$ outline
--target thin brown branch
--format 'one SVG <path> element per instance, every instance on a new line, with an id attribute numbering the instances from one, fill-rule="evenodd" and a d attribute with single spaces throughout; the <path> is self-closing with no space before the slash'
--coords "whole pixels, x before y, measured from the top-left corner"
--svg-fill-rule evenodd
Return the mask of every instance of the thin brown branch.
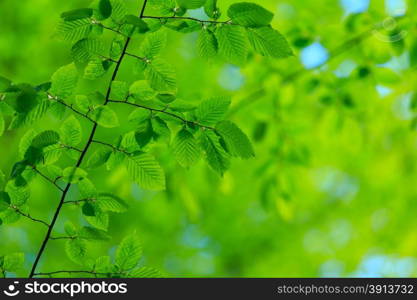
<path id="1" fill-rule="evenodd" d="M 68 236 L 64 236 L 62 237 L 50 237 L 50 240 L 71 240 L 76 238 L 74 237 Z"/>
<path id="2" fill-rule="evenodd" d="M 32 221 L 42 224 L 49 228 L 51 226 L 48 223 L 42 220 L 34 218 L 29 214 L 27 214 L 21 211 L 18 207 L 14 206 L 10 206 L 14 211 L 20 215 L 29 219 Z"/>
<path id="3" fill-rule="evenodd" d="M 33 276 L 50 276 L 60 274 L 82 274 L 101 275 L 107 276 L 110 274 L 108 273 L 102 273 L 93 271 L 77 270 L 64 270 L 60 271 L 46 272 L 34 273 Z"/>
<path id="4" fill-rule="evenodd" d="M 138 56 L 134 54 L 130 53 L 126 53 L 126 55 L 133 57 L 139 60 L 141 60 L 145 62 L 149 61 L 146 59 L 148 58 Z"/>
<path id="5" fill-rule="evenodd" d="M 38 170 L 35 166 L 31 166 L 34 171 L 46 180 L 52 184 L 62 192 L 63 192 L 63 190 L 57 183 L 56 185 L 56 181 L 53 180 L 48 177 Z"/>
<path id="6" fill-rule="evenodd" d="M 43 254 L 45 250 L 47 244 L 51 236 L 54 227 L 60 214 L 60 213 L 72 184 L 68 183 L 63 191 L 62 196 L 60 200 L 56 209 L 50 225 L 41 245 L 31 269 L 29 276 L 31 278 L 37 274 L 43 274 L 41 273 L 36 273 L 36 269 Z M 119 70 L 127 51 L 129 45 L 131 40 L 129 36 L 126 41 L 121 54 L 117 62 L 110 81 L 108 85 L 106 97 L 105 101 L 103 105 L 107 105 L 109 103 L 112 84 L 116 78 L 118 74 Z M 77 168 L 81 166 L 95 136 L 98 126 L 97 122 L 93 122 L 93 126 L 90 135 L 86 144 L 75 166 Z M 145 0 L 142 10 L 143 12 L 147 2 Z"/>
<path id="7" fill-rule="evenodd" d="M 112 150 L 117 151 L 123 153 L 127 155 L 129 155 L 133 154 L 122 149 L 118 148 L 113 145 L 108 143 L 95 140 L 93 140 L 93 143 L 100 144 L 108 147 L 114 149 Z M 84 199 L 84 201 L 87 201 L 92 199 Z M 80 201 L 82 200 L 77 200 Z"/>
<path id="8" fill-rule="evenodd" d="M 144 16 L 141 18 L 148 19 L 157 19 L 161 21 L 162 20 L 173 20 L 171 19 L 178 20 L 189 20 L 197 22 L 204 24 L 216 24 L 235 25 L 239 25 L 231 22 L 233 21 L 221 21 L 207 20 L 203 20 L 191 17 L 170 16 Z"/>
<path id="9" fill-rule="evenodd" d="M 87 115 L 81 112 L 74 108 L 72 104 L 70 105 L 66 103 L 62 100 L 52 95 L 48 94 L 48 99 L 55 102 L 60 104 L 71 110 L 77 114 L 85 118 L 91 122 L 95 124 L 96 122 Z"/>
<path id="10" fill-rule="evenodd" d="M 125 101 L 109 100 L 109 102 L 113 103 L 130 105 L 139 108 L 149 110 L 150 112 L 154 112 L 161 113 L 181 121 L 185 124 L 189 125 L 193 125 L 204 129 L 215 130 L 215 128 L 201 124 L 197 122 L 188 120 L 174 113 L 161 109 L 154 108 L 138 104 Z"/>

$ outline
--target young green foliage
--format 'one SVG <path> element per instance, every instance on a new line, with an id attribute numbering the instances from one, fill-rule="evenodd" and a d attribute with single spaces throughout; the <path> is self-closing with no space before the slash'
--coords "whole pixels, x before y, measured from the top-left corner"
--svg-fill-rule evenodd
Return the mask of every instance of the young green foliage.
<path id="1" fill-rule="evenodd" d="M 259 5 L 245 2 L 233 4 L 226 12 L 230 20 L 220 21 L 221 13 L 216 0 L 145 1 L 142 15 L 130 15 L 123 0 L 97 0 L 89 7 L 63 12 L 56 34 L 62 39 L 72 43 L 71 54 L 73 62 L 58 69 L 52 76 L 50 82 L 35 86 L 28 84 L 16 84 L 0 76 L 0 100 L 14 115 L 9 125 L 0 113 L 0 136 L 7 130 L 33 124 L 48 113 L 62 122 L 57 129 L 39 131 L 30 128 L 22 138 L 19 147 L 19 158 L 8 177 L 0 173 L 5 188 L 0 194 L 0 226 L 15 222 L 22 217 L 46 226 L 48 230 L 30 272 L 30 277 L 37 276 L 38 264 L 50 239 L 65 239 L 65 251 L 71 262 L 91 268 L 90 274 L 126 277 L 160 276 L 159 272 L 146 267 L 138 267 L 142 253 L 142 247 L 135 234 L 125 238 L 117 249 L 114 262 L 107 256 L 92 259 L 89 250 L 91 243 L 109 240 L 108 230 L 111 225 L 110 214 L 127 212 L 129 206 L 119 196 L 97 190 L 90 177 L 94 168 L 105 168 L 111 171 L 123 165 L 132 180 L 140 189 L 160 191 L 166 188 L 165 164 L 161 164 L 154 148 L 168 145 L 179 165 L 189 169 L 203 157 L 212 170 L 222 176 L 230 166 L 232 157 L 247 159 L 254 156 L 254 150 L 248 137 L 237 125 L 225 119 L 232 102 L 231 97 L 215 96 L 202 101 L 186 102 L 177 98 L 183 92 L 178 89 L 176 71 L 164 58 L 164 50 L 170 30 L 186 33 L 199 31 L 198 46 L 200 55 L 210 61 L 219 57 L 238 66 L 246 63 L 251 46 L 254 51 L 264 56 L 283 58 L 293 54 L 284 36 L 270 26 L 274 15 Z M 29 214 L 30 184 L 36 176 L 60 193 L 60 203 L 49 222 L 34 218 Z M 68 206 L 76 206 L 89 226 L 76 226 L 70 223 L 65 224 L 65 236 L 56 236 L 56 223 L 63 208 Z M 5 256 L 0 268 L 7 273 L 21 266 L 21 256 Z M 118 78 L 120 68 L 125 67 L 126 57 L 135 61 L 131 77 L 124 82 Z M 99 133 L 116 127 L 122 133 L 111 141 L 98 140 Z M 203 8 L 209 20 L 200 20 L 187 16 L 187 10 Z M 91 82 L 105 77 L 106 73 L 110 79 L 98 91 Z M 132 112 L 127 116 L 122 116 L 118 107 L 130 106 Z M 146 16 L 147 3 L 150 9 L 162 13 L 157 16 Z M 133 39 L 141 40 L 140 48 L 130 47 Z M 111 40 L 106 37 L 104 32 L 115 35 Z M 92 89 L 79 88 L 83 83 Z"/>

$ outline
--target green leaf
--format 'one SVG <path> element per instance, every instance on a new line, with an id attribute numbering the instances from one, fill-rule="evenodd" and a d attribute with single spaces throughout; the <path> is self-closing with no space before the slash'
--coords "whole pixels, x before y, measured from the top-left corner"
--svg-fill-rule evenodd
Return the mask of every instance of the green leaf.
<path id="1" fill-rule="evenodd" d="M 63 151 L 63 149 L 61 145 L 57 144 L 46 147 L 43 151 L 44 155 L 43 160 L 43 164 L 48 165 L 53 164 L 58 161 Z"/>
<path id="2" fill-rule="evenodd" d="M 33 129 L 29 129 L 22 137 L 19 144 L 19 156 L 22 160 L 24 157 L 26 152 L 31 145 L 32 143 L 32 141 L 36 135 L 36 133 Z"/>
<path id="3" fill-rule="evenodd" d="M 99 229 L 107 231 L 109 222 L 109 217 L 108 213 L 102 210 L 100 206 L 94 203 L 92 203 L 93 211 L 94 209 L 94 215 L 90 216 L 85 215 L 85 219 L 93 226 Z"/>
<path id="4" fill-rule="evenodd" d="M 110 156 L 106 164 L 107 170 L 111 170 L 116 168 L 118 167 L 124 162 L 125 158 L 125 154 L 118 151 L 114 151 Z"/>
<path id="5" fill-rule="evenodd" d="M 91 102 L 87 96 L 83 95 L 76 95 L 75 98 L 75 103 L 78 109 L 83 112 L 88 112 L 89 109 L 91 105 Z"/>
<path id="6" fill-rule="evenodd" d="M 143 125 L 144 127 L 144 122 L 150 119 L 151 115 L 151 112 L 147 110 L 141 109 L 136 109 L 128 116 L 128 120 L 131 125 L 135 128 L 141 128 Z"/>
<path id="7" fill-rule="evenodd" d="M 104 51 L 104 46 L 102 42 L 96 39 L 88 38 L 84 38 L 86 39 L 81 39 L 81 40 L 74 44 L 71 50 L 71 54 L 76 64 L 84 64 L 91 60 L 94 57 L 99 55 L 103 55 Z"/>
<path id="8" fill-rule="evenodd" d="M 111 258 L 108 256 L 102 256 L 98 258 L 97 258 L 95 262 L 95 266 L 94 267 L 97 272 L 102 273 L 110 273 L 112 269 Z"/>
<path id="9" fill-rule="evenodd" d="M 42 132 L 34 137 L 31 143 L 31 146 L 40 149 L 46 148 L 47 147 L 58 143 L 60 139 L 60 135 L 55 131 L 51 130 L 47 130 Z"/>
<path id="10" fill-rule="evenodd" d="M 2 114 L 0 114 L 0 137 L 2 136 L 5 130 L 5 122 Z"/>
<path id="11" fill-rule="evenodd" d="M 120 147 L 130 153 L 141 150 L 136 140 L 135 134 L 137 133 L 134 131 L 130 131 L 123 135 L 120 143 Z M 124 162 L 124 158 L 123 156 L 123 160 Z"/>
<path id="12" fill-rule="evenodd" d="M 66 253 L 71 260 L 76 263 L 82 265 L 84 261 L 87 254 L 87 246 L 85 241 L 81 239 L 72 239 L 67 241 L 65 245 L 65 249 Z"/>
<path id="13" fill-rule="evenodd" d="M 112 82 L 110 98 L 114 100 L 124 100 L 128 97 L 129 91 L 129 87 L 127 83 L 128 82 L 120 81 L 114 81 Z"/>
<path id="14" fill-rule="evenodd" d="M 201 24 L 192 20 L 188 20 L 170 19 L 163 25 L 168 28 L 175 31 L 183 33 L 190 33 L 198 31 L 201 29 Z"/>
<path id="15" fill-rule="evenodd" d="M 83 199 L 95 199 L 97 196 L 97 191 L 94 185 L 89 179 L 85 178 L 84 179 L 78 182 L 78 187 L 80 195 L 82 198 Z"/>
<path id="16" fill-rule="evenodd" d="M 197 108 L 195 112 L 196 117 L 199 122 L 205 125 L 209 125 L 214 124 L 222 120 L 225 116 L 231 103 L 230 97 L 214 97 L 209 99 L 202 102 Z"/>
<path id="17" fill-rule="evenodd" d="M 251 143 L 246 135 L 233 123 L 229 121 L 222 121 L 216 125 L 216 129 L 218 134 L 222 137 L 225 143 L 227 151 L 233 156 L 240 157 L 246 159 L 253 157 L 255 154 Z"/>
<path id="18" fill-rule="evenodd" d="M 9 89 L 11 85 L 11 81 L 8 79 L 2 76 L 0 76 L 0 92 L 4 92 L 8 89 Z"/>
<path id="19" fill-rule="evenodd" d="M 94 109 L 91 113 L 90 117 L 95 121 L 101 126 L 107 128 L 113 128 L 119 126 L 119 121 L 117 115 L 113 110 L 106 106 L 99 106 Z"/>
<path id="20" fill-rule="evenodd" d="M 74 224 L 68 221 L 64 225 L 64 229 L 67 234 L 72 237 L 76 236 L 77 234 L 77 229 L 74 225 Z"/>
<path id="21" fill-rule="evenodd" d="M 56 35 L 63 40 L 68 41 L 77 41 L 81 39 L 85 38 L 89 36 L 92 30 L 93 26 L 90 19 L 86 18 L 84 19 L 80 19 L 73 21 L 63 21 L 59 23 L 57 30 Z"/>
<path id="22" fill-rule="evenodd" d="M 142 246 L 140 241 L 137 237 L 135 233 L 123 239 L 116 251 L 116 256 L 115 260 L 117 264 L 121 270 L 129 270 L 135 267 L 138 263 L 142 255 Z"/>
<path id="23" fill-rule="evenodd" d="M 172 91 L 175 92 L 177 88 L 176 83 L 176 75 L 174 70 L 171 65 L 168 64 L 164 61 L 158 58 L 157 58 L 147 63 L 144 73 L 145 77 L 149 82 L 150 85 L 154 90 L 164 92 L 168 92 Z"/>
<path id="24" fill-rule="evenodd" d="M 112 62 L 105 60 L 95 57 L 97 58 L 92 58 L 87 65 L 84 71 L 84 78 L 90 80 L 95 80 L 100 78 L 104 76 L 109 68 Z"/>
<path id="25" fill-rule="evenodd" d="M 20 220 L 21 216 L 21 215 L 11 208 L 8 209 L 0 213 L 0 217 L 3 223 L 1 224 L 11 224 L 16 222 Z"/>
<path id="26" fill-rule="evenodd" d="M 6 176 L 0 168 L 0 187 L 4 186 L 2 185 L 5 184 L 6 180 Z"/>
<path id="27" fill-rule="evenodd" d="M 417 67 L 417 40 L 415 37 L 414 40 L 411 45 L 410 48 L 410 66 L 414 68 Z"/>
<path id="28" fill-rule="evenodd" d="M 82 129 L 78 119 L 71 115 L 65 120 L 61 126 L 60 130 L 62 141 L 65 145 L 76 147 L 81 141 L 82 137 Z"/>
<path id="29" fill-rule="evenodd" d="M 90 217 L 95 216 L 95 209 L 92 203 L 88 202 L 85 202 L 82 207 L 82 212 L 84 216 L 88 216 Z"/>
<path id="30" fill-rule="evenodd" d="M 51 86 L 50 93 L 55 96 L 61 99 L 64 99 L 72 95 L 76 87 L 78 80 L 78 73 L 76 68 L 73 63 L 63 67 L 62 67 L 56 71 L 53 75 L 51 79 L 52 84 Z"/>
<path id="31" fill-rule="evenodd" d="M 9 194 L 7 192 L 1 191 L 0 194 L 0 212 L 4 211 L 9 208 L 10 204 L 11 204 L 11 200 Z"/>
<path id="32" fill-rule="evenodd" d="M 147 120 L 141 127 L 141 128 L 136 131 L 135 136 L 136 141 L 140 148 L 142 148 L 146 146 L 152 139 L 153 135 L 153 131 L 152 124 L 150 120 Z"/>
<path id="33" fill-rule="evenodd" d="M 292 49 L 282 34 L 268 26 L 263 27 L 253 28 L 247 28 L 248 39 L 254 50 L 264 56 L 268 56 L 276 58 L 285 58 L 293 55 Z"/>
<path id="34" fill-rule="evenodd" d="M 221 14 L 220 10 L 217 5 L 217 0 L 207 0 L 205 5 L 204 6 L 204 10 L 207 15 L 208 16 L 213 19 L 218 19 L 221 15 Z"/>
<path id="35" fill-rule="evenodd" d="M 274 14 L 262 7 L 254 3 L 243 2 L 241 3 L 237 3 L 233 4 L 229 7 L 228 14 L 229 18 L 236 24 L 239 24 L 243 26 L 255 27 L 260 26 L 265 26 L 270 24 L 274 16 Z"/>
<path id="36" fill-rule="evenodd" d="M 165 176 L 163 170 L 159 164 L 154 157 L 146 153 L 139 152 L 132 156 L 126 156 L 127 171 L 135 182 L 141 187 L 145 189 L 154 190 L 161 190 L 165 189 Z"/>
<path id="37" fill-rule="evenodd" d="M 63 170 L 63 180 L 64 180 L 69 183 L 76 183 L 82 180 L 87 177 L 87 172 L 80 168 L 74 167 L 69 167 Z"/>
<path id="38" fill-rule="evenodd" d="M 22 174 L 25 170 L 27 166 L 27 161 L 22 161 L 15 163 L 12 168 L 11 177 L 12 179 L 16 178 Z"/>
<path id="39" fill-rule="evenodd" d="M 110 57 L 113 59 L 119 59 L 120 55 L 122 54 L 125 42 L 125 38 L 119 35 L 117 35 L 113 40 L 111 44 L 110 53 Z"/>
<path id="40" fill-rule="evenodd" d="M 134 15 L 126 15 L 125 18 L 125 24 L 133 25 L 137 29 L 139 33 L 145 33 L 149 31 L 149 28 L 147 23 L 145 22 L 140 18 Z"/>
<path id="41" fill-rule="evenodd" d="M 4 260 L 2 268 L 6 271 L 11 272 L 13 272 L 23 268 L 24 258 L 24 254 L 22 253 L 12 253 L 14 254 L 9 254 L 4 257 Z"/>
<path id="42" fill-rule="evenodd" d="M 9 129 L 21 128 L 19 127 L 31 125 L 42 118 L 44 116 L 51 105 L 51 102 L 47 99 L 44 98 L 40 95 L 33 95 L 33 102 L 34 106 L 32 108 L 30 105 L 31 99 L 30 101 L 31 96 L 25 95 L 25 102 L 21 104 L 26 105 L 27 109 L 24 113 L 15 115 L 10 125 L 9 124 Z"/>
<path id="43" fill-rule="evenodd" d="M 175 0 L 149 0 L 148 4 L 150 9 L 156 10 L 159 14 L 164 16 L 171 15 L 175 12 L 175 10 L 177 7 Z"/>
<path id="44" fill-rule="evenodd" d="M 74 21 L 80 19 L 88 18 L 92 17 L 93 13 L 93 10 L 90 8 L 79 8 L 81 9 L 77 9 L 62 13 L 60 17 L 64 19 L 64 21 Z"/>
<path id="45" fill-rule="evenodd" d="M 9 181 L 5 187 L 5 191 L 7 192 L 10 197 L 11 203 L 12 204 L 16 206 L 20 206 L 26 203 L 30 197 L 30 190 L 28 186 L 29 185 L 26 185 L 20 186 L 16 184 L 16 181 Z"/>
<path id="46" fill-rule="evenodd" d="M 204 27 L 200 32 L 197 44 L 198 44 L 198 48 L 200 56 L 205 59 L 210 60 L 217 56 L 218 52 L 218 43 L 215 34 L 210 30 L 206 27 Z"/>
<path id="47" fill-rule="evenodd" d="M 201 156 L 201 151 L 197 141 L 191 133 L 186 129 L 184 128 L 178 132 L 173 142 L 173 152 L 179 164 L 187 169 L 197 163 Z"/>
<path id="48" fill-rule="evenodd" d="M 59 142 L 60 138 L 59 134 L 57 132 L 50 130 L 41 133 L 34 137 L 29 148 L 26 151 L 24 157 L 26 161 L 31 164 L 37 164 L 40 162 L 46 163 L 47 156 L 53 154 L 53 150 L 61 151 L 60 147 L 56 144 Z"/>
<path id="49" fill-rule="evenodd" d="M 230 164 L 229 158 L 227 154 L 221 145 L 218 137 L 215 133 L 211 132 L 205 132 L 202 136 L 202 146 L 205 150 L 208 163 L 213 170 L 221 175 L 223 175 L 225 171 L 229 168 Z"/>
<path id="50" fill-rule="evenodd" d="M 143 101 L 148 101 L 153 100 L 157 93 L 150 87 L 149 83 L 145 80 L 138 80 L 140 81 L 135 81 L 130 87 L 130 93 L 132 97 L 136 100 Z"/>
<path id="51" fill-rule="evenodd" d="M 226 60 L 231 63 L 238 65 L 243 65 L 246 61 L 248 53 L 247 39 L 245 35 L 244 31 L 241 27 L 237 26 L 224 25 L 217 29 L 216 34 L 219 46 L 219 54 Z"/>
<path id="52" fill-rule="evenodd" d="M 128 206 L 127 205 L 122 199 L 112 194 L 104 193 L 100 193 L 97 198 L 96 202 L 99 207 L 104 211 L 108 211 L 117 213 L 121 213 L 127 211 Z"/>
<path id="53" fill-rule="evenodd" d="M 42 168 L 41 169 L 42 173 L 48 177 L 52 179 L 54 179 L 62 176 L 63 169 L 58 166 L 52 165 L 47 165 Z"/>
<path id="54" fill-rule="evenodd" d="M 87 226 L 83 226 L 85 227 L 82 227 L 79 233 L 79 238 L 89 240 L 96 240 L 103 241 L 110 240 L 110 236 L 104 231 L 99 229 Z"/>
<path id="55" fill-rule="evenodd" d="M 161 93 L 156 96 L 157 100 L 158 100 L 166 104 L 172 103 L 172 102 L 176 100 L 176 95 L 174 94 L 165 93 Z"/>
<path id="56" fill-rule="evenodd" d="M 155 117 L 151 119 L 151 123 L 153 131 L 153 138 L 155 141 L 160 140 L 166 141 L 168 143 L 170 142 L 171 136 L 171 132 L 166 122 L 159 117 Z"/>
<path id="57" fill-rule="evenodd" d="M 158 270 L 153 268 L 145 267 L 142 267 L 135 269 L 130 272 L 129 271 L 128 277 L 131 278 L 161 278 L 163 277 L 162 273 Z"/>
<path id="58" fill-rule="evenodd" d="M 110 17 L 112 13 L 112 6 L 110 0 L 100 0 L 99 5 L 99 11 L 102 18 L 102 20 Z"/>
<path id="59" fill-rule="evenodd" d="M 89 158 L 87 162 L 87 168 L 97 168 L 101 166 L 107 162 L 111 155 L 112 151 L 107 148 L 101 147 L 92 154 Z"/>
<path id="60" fill-rule="evenodd" d="M 110 0 L 111 2 L 112 8 L 112 12 L 111 17 L 116 23 L 121 24 L 123 21 L 127 13 L 127 10 L 125 2 L 122 0 Z"/>
<path id="61" fill-rule="evenodd" d="M 148 59 L 152 59 L 159 55 L 163 48 L 165 48 L 167 40 L 166 32 L 164 31 L 158 31 L 156 32 L 147 34 L 146 37 L 141 46 L 140 51 L 141 56 L 145 57 Z"/>
<path id="62" fill-rule="evenodd" d="M 177 4 L 178 3 L 180 7 L 187 9 L 196 9 L 201 7 L 205 5 L 206 0 L 177 0 Z"/>

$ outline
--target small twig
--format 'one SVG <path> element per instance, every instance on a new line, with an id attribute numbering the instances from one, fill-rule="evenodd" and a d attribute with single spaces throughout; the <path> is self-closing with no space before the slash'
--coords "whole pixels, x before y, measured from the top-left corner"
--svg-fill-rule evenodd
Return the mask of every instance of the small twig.
<path id="1" fill-rule="evenodd" d="M 117 30 L 106 26 L 101 23 L 100 22 L 100 26 L 104 29 L 114 32 L 123 36 L 127 36 L 121 32 Z"/>
<path id="2" fill-rule="evenodd" d="M 144 1 L 139 17 L 142 18 L 144 17 L 144 15 L 146 8 L 148 0 L 144 0 Z"/>
<path id="3" fill-rule="evenodd" d="M 98 54 L 100 55 L 97 55 L 103 59 L 110 61 L 114 63 L 117 63 L 117 60 L 115 60 L 109 57 L 102 55 Z"/>
<path id="4" fill-rule="evenodd" d="M 60 271 L 46 272 L 34 273 L 33 276 L 48 276 L 65 273 L 69 274 L 73 274 L 82 273 L 94 275 L 109 275 L 109 273 L 102 273 L 93 271 L 75 270 L 64 270 Z"/>
<path id="5" fill-rule="evenodd" d="M 15 206 L 10 206 L 10 208 L 11 208 L 16 212 L 22 216 L 23 216 L 35 222 L 40 223 L 44 225 L 49 228 L 50 226 L 49 224 L 42 220 L 31 217 L 30 214 L 26 214 L 21 211 Z"/>
<path id="6" fill-rule="evenodd" d="M 75 147 L 66 145 L 64 144 L 62 144 L 62 147 L 67 149 L 76 151 L 77 152 L 82 153 L 82 150 L 79 149 Z"/>
<path id="7" fill-rule="evenodd" d="M 56 179 L 55 181 L 51 179 L 38 170 L 35 166 L 32 166 L 32 169 L 38 174 L 52 184 L 62 192 L 65 191 L 57 184 L 56 183 Z"/>
<path id="8" fill-rule="evenodd" d="M 74 237 L 69 236 L 65 236 L 63 237 L 51 237 L 48 239 L 53 240 L 58 240 L 71 239 L 71 240 L 76 238 Z"/>
<path id="9" fill-rule="evenodd" d="M 231 21 L 223 21 L 205 20 L 201 20 L 196 18 L 190 17 L 169 16 L 164 17 L 162 16 L 144 16 L 141 18 L 148 19 L 152 19 L 165 20 L 170 19 L 185 20 L 189 20 L 198 22 L 204 24 L 204 23 L 215 24 L 238 25 L 240 24 L 231 23 L 233 22 Z"/>
<path id="10" fill-rule="evenodd" d="M 145 62 L 149 62 L 149 60 L 147 58 L 138 56 L 134 54 L 128 53 L 126 51 L 126 55 L 136 58 Z"/>
<path id="11" fill-rule="evenodd" d="M 49 100 L 54 101 L 62 105 L 71 110 L 77 114 L 85 118 L 91 122 L 95 124 L 96 122 L 87 115 L 75 109 L 72 104 L 70 105 L 69 105 L 62 100 L 50 94 L 48 94 L 48 98 Z"/>
<path id="12" fill-rule="evenodd" d="M 330 51 L 329 58 L 324 62 L 318 65 L 311 69 L 301 68 L 287 75 L 283 76 L 282 80 L 282 84 L 284 85 L 292 83 L 296 80 L 301 77 L 305 74 L 310 72 L 321 68 L 326 65 L 330 62 L 356 47 L 358 47 L 363 42 L 370 38 L 374 34 L 375 30 L 378 30 L 384 27 L 384 22 L 380 22 L 375 24 L 370 28 L 360 33 L 349 40 L 345 41 L 335 48 Z M 246 106 L 255 102 L 252 98 L 247 98 L 247 100 L 238 104 L 229 112 L 229 116 L 238 112 Z M 258 94 L 265 93 L 265 89 L 261 88 L 252 94 Z M 262 97 L 258 97 L 256 100 L 262 99 Z"/>
<path id="13" fill-rule="evenodd" d="M 65 201 L 64 204 L 78 204 L 82 202 L 94 201 L 97 199 L 88 198 L 88 199 L 72 200 Z"/>
<path id="14" fill-rule="evenodd" d="M 118 148 L 113 145 L 108 143 L 95 140 L 91 141 L 94 143 L 103 145 L 111 148 L 115 151 L 117 151 L 123 153 L 127 155 L 131 155 L 133 154 L 122 149 Z M 84 199 L 84 201 L 93 200 L 91 199 Z M 68 200 L 67 204 L 69 202 Z M 80 201 L 82 200 L 77 200 Z"/>
<path id="15" fill-rule="evenodd" d="M 164 114 L 172 117 L 177 119 L 181 121 L 185 124 L 193 125 L 204 129 L 217 130 L 213 127 L 212 127 L 200 124 L 200 123 L 188 120 L 176 114 L 166 111 L 166 109 L 158 109 L 145 106 L 134 103 L 124 101 L 110 100 L 108 101 L 112 103 L 126 104 L 140 108 L 148 110 L 151 112 L 156 112 Z"/>

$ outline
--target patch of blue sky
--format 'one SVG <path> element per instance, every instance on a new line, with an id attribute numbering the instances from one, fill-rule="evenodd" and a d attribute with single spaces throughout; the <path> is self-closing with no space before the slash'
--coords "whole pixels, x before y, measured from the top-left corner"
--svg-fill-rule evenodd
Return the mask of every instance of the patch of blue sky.
<path id="1" fill-rule="evenodd" d="M 241 71 L 239 67 L 232 65 L 226 65 L 221 71 L 218 78 L 218 82 L 221 87 L 229 91 L 236 91 L 240 89 L 244 84 L 245 82 L 245 78 Z"/>
<path id="2" fill-rule="evenodd" d="M 312 69 L 320 66 L 325 64 L 328 60 L 329 59 L 329 55 L 328 51 L 323 45 L 318 42 L 316 42 L 305 48 L 301 51 L 301 61 L 304 66 L 308 69 Z"/>
<path id="3" fill-rule="evenodd" d="M 362 261 L 359 265 L 356 271 L 351 275 L 354 277 L 410 277 L 416 270 L 417 262 L 416 258 L 412 257 L 398 257 L 390 255 L 367 255 Z"/>
<path id="4" fill-rule="evenodd" d="M 386 11 L 389 15 L 394 17 L 403 16 L 406 14 L 407 10 L 407 4 L 405 0 L 385 0 L 385 5 Z"/>
<path id="5" fill-rule="evenodd" d="M 377 85 L 376 88 L 377 91 L 380 96 L 381 97 L 383 98 L 391 94 L 392 93 L 392 89 L 389 88 L 381 85 Z"/>
<path id="6" fill-rule="evenodd" d="M 383 64 L 379 65 L 379 66 L 391 69 L 392 70 L 398 72 L 400 72 L 409 68 L 410 64 L 410 57 L 408 52 L 404 52 L 402 55 L 393 57 L 387 62 Z"/>
<path id="7" fill-rule="evenodd" d="M 408 93 L 406 94 L 401 96 L 395 101 L 393 105 L 393 109 L 394 115 L 398 118 L 402 120 L 410 120 L 414 118 L 416 114 L 412 111 L 411 107 L 412 93 Z"/>
<path id="8" fill-rule="evenodd" d="M 195 18 L 202 20 L 209 20 L 209 18 L 205 13 L 203 8 L 201 8 L 197 9 L 189 10 L 187 11 L 189 16 Z"/>
<path id="9" fill-rule="evenodd" d="M 360 13 L 365 11 L 368 10 L 370 2 L 370 0 L 340 0 L 342 6 L 345 11 L 345 14 L 349 14 Z"/>
<path id="10" fill-rule="evenodd" d="M 337 77 L 341 78 L 345 78 L 349 77 L 352 73 L 357 67 L 357 65 L 354 61 L 350 60 L 345 60 L 347 61 L 342 62 L 339 66 L 334 72 Z"/>

